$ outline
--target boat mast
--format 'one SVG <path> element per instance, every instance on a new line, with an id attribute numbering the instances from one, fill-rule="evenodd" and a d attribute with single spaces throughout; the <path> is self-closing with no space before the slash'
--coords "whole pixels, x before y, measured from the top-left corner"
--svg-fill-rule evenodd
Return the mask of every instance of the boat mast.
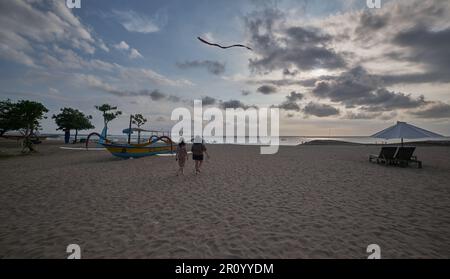
<path id="1" fill-rule="evenodd" d="M 129 126 L 128 135 L 128 144 L 130 144 L 131 140 L 131 128 L 133 115 L 131 113 L 130 116 Z"/>

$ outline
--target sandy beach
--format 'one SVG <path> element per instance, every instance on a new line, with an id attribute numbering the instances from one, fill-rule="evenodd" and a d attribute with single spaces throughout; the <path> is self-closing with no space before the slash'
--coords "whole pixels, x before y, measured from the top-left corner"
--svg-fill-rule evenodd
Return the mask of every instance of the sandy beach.
<path id="1" fill-rule="evenodd" d="M 132 160 L 115 158 L 105 151 L 62 150 L 58 142 L 47 142 L 38 147 L 40 154 L 0 158 L 0 258 L 67 258 L 66 248 L 68 244 L 75 243 L 81 245 L 82 258 L 367 258 L 366 247 L 371 243 L 379 244 L 383 258 L 450 258 L 450 147 L 419 147 L 416 153 L 424 163 L 423 169 L 379 166 L 368 162 L 368 154 L 380 152 L 377 146 L 348 146 L 324 145 L 282 146 L 276 155 L 260 155 L 258 146 L 209 145 L 210 160 L 205 161 L 203 172 L 196 177 L 193 173 L 193 161 L 188 160 L 186 176 L 175 177 L 177 165 L 173 157 L 159 157 L 155 156 Z M 15 143 L 1 141 L 2 150 Z"/>

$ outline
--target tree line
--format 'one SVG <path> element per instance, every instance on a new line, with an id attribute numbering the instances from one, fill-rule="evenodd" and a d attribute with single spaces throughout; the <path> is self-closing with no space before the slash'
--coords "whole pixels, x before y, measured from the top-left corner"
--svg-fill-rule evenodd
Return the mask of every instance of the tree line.
<path id="1" fill-rule="evenodd" d="M 0 137 L 4 137 L 8 131 L 19 131 L 23 139 L 23 152 L 28 151 L 30 152 L 35 151 L 33 145 L 38 137 L 38 132 L 41 128 L 41 121 L 47 118 L 45 114 L 50 111 L 41 103 L 27 100 L 22 100 L 14 102 L 8 99 L 0 102 Z M 77 109 L 65 107 L 60 109 L 60 113 L 51 115 L 60 131 L 64 131 L 65 135 L 65 142 L 69 143 L 71 131 L 75 131 L 75 134 L 73 143 L 76 143 L 78 139 L 78 132 L 82 130 L 86 130 L 95 128 L 91 121 L 93 116 L 87 115 Z M 109 123 L 123 113 L 117 107 L 105 104 L 94 107 L 102 113 L 105 128 L 107 128 Z M 130 121 L 139 128 L 148 121 L 140 114 L 136 114 L 130 116 Z"/>

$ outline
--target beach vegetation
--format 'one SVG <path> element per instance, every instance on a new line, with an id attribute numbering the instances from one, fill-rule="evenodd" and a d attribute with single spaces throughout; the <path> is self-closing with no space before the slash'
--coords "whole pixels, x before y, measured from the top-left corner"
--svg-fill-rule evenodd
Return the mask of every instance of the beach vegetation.
<path id="1" fill-rule="evenodd" d="M 8 98 L 8 100 L 0 101 L 0 136 L 2 136 L 8 131 L 12 130 L 16 130 L 19 128 L 17 127 L 16 126 L 17 122 L 13 116 L 13 112 L 15 114 L 14 105 Z"/>
<path id="2" fill-rule="evenodd" d="M 134 114 L 136 115 L 132 115 L 132 124 L 136 125 L 139 128 L 144 125 L 147 121 L 147 119 L 141 114 Z M 138 134 L 138 143 L 140 143 L 140 136 L 141 132 L 139 129 Z"/>
<path id="3" fill-rule="evenodd" d="M 112 106 L 108 104 L 102 104 L 104 105 L 96 106 L 94 107 L 101 112 L 104 120 L 104 126 L 107 130 L 107 126 L 109 122 L 110 122 L 122 114 L 122 112 L 117 109 L 117 106 Z"/>
<path id="4" fill-rule="evenodd" d="M 15 103 L 8 100 L 0 102 L 0 135 L 4 135 L 8 131 L 18 131 L 22 134 L 23 140 L 23 147 L 22 152 L 31 152 L 35 151 L 33 145 L 33 137 L 35 137 L 37 132 L 40 128 L 40 121 L 45 118 L 45 114 L 49 111 L 42 103 L 28 100 L 21 100 L 16 103 Z"/>
<path id="5" fill-rule="evenodd" d="M 56 125 L 58 126 L 57 130 L 61 130 L 65 132 L 66 136 L 66 142 L 67 144 L 70 137 L 70 131 L 75 129 L 75 137 L 73 143 L 77 143 L 78 131 L 82 130 L 86 130 L 96 128 L 91 124 L 92 115 L 86 115 L 82 112 L 76 109 L 64 107 L 60 109 L 60 113 L 51 117 L 55 120 Z"/>

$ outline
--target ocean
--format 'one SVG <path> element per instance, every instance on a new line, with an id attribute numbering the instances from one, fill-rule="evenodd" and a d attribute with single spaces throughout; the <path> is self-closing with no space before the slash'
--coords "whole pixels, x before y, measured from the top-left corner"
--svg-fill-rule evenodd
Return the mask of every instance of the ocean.
<path id="1" fill-rule="evenodd" d="M 400 143 L 399 139 L 388 140 L 380 139 L 364 136 L 346 136 L 334 137 L 312 136 L 279 136 L 279 145 L 292 146 L 309 143 L 313 141 L 336 141 L 359 144 L 393 144 Z M 261 140 L 257 138 L 241 137 L 235 137 L 234 142 L 226 144 L 258 145 L 265 145 L 263 144 L 269 142 L 276 143 L 276 138 L 265 137 Z M 125 135 L 108 135 L 108 139 L 114 142 L 126 142 L 129 136 Z M 404 140 L 404 143 L 411 142 L 435 140 L 444 141 L 450 141 L 450 137 L 446 137 L 443 139 L 434 139 L 428 138 L 422 139 Z M 47 134 L 49 140 L 64 140 L 64 135 L 60 134 Z M 204 139 L 206 144 L 221 144 L 220 140 L 206 137 Z M 131 135 L 131 143 L 137 143 L 137 135 Z M 78 134 L 78 140 L 88 137 L 84 134 Z M 141 143 L 148 140 L 148 136 L 141 136 Z M 75 138 L 72 134 L 71 141 Z M 94 135 L 91 139 L 97 139 Z M 225 139 L 221 142 L 226 143 Z M 191 140 L 185 140 L 189 143 Z"/>

